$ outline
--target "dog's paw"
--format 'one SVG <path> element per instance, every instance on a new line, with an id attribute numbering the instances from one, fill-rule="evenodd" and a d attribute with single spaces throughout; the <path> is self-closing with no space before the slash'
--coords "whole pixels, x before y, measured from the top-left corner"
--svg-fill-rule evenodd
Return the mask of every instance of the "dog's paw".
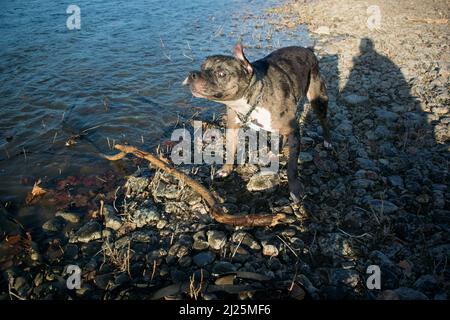
<path id="1" fill-rule="evenodd" d="M 227 177 L 231 174 L 232 170 L 233 169 L 226 168 L 222 168 L 220 169 L 216 172 L 214 176 L 217 178 L 223 178 Z"/>
<path id="2" fill-rule="evenodd" d="M 333 147 L 331 143 L 325 140 L 323 143 L 325 148 L 331 150 Z"/>

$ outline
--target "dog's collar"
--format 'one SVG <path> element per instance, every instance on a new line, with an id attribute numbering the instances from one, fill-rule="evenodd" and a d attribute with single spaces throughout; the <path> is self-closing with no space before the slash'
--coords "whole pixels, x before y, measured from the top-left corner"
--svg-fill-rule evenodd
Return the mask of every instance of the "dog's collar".
<path id="1" fill-rule="evenodd" d="M 249 110 L 244 114 L 240 113 L 236 110 L 236 114 L 240 121 L 244 126 L 248 124 L 250 116 L 255 109 L 259 106 L 262 95 L 263 90 L 261 89 L 255 100 L 255 101 L 251 106 Z M 250 83 L 247 89 L 252 87 L 257 81 L 255 77 Z M 262 88 L 264 86 L 262 80 L 261 82 L 260 80 Z"/>

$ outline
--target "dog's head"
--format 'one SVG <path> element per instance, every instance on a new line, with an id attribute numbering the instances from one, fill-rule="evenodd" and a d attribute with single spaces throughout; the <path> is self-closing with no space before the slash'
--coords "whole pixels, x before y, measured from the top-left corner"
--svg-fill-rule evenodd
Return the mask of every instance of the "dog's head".
<path id="1" fill-rule="evenodd" d="M 201 67 L 201 71 L 194 71 L 190 73 L 183 83 L 184 85 L 188 85 L 195 97 L 204 98 L 210 100 L 222 102 L 236 100 L 242 97 L 250 82 L 253 74 L 253 67 L 244 55 L 243 49 L 241 44 L 237 44 L 234 49 L 234 56 L 215 55 L 207 58 L 203 63 Z"/>

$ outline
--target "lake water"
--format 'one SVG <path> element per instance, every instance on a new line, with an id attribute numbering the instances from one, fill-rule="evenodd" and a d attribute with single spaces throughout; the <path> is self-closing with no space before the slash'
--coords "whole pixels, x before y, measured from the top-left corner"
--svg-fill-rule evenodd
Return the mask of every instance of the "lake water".
<path id="1" fill-rule="evenodd" d="M 117 1 L 27 1 L 15 0 L 1 2 L 0 20 L 0 199 L 3 203 L 11 201 L 21 206 L 34 181 L 41 179 L 44 183 L 59 177 L 100 173 L 110 169 L 112 164 L 100 157 L 100 152 L 108 153 L 113 142 L 127 142 L 147 150 L 154 150 L 155 146 L 170 137 L 170 131 L 178 121 L 188 119 L 201 109 L 206 115 L 223 111 L 223 106 L 195 98 L 180 84 L 188 72 L 198 68 L 203 58 L 212 54 L 229 54 L 237 40 L 243 39 L 250 61 L 259 58 L 278 47 L 293 45 L 311 45 L 305 29 L 299 28 L 277 31 L 268 21 L 266 9 L 277 5 L 279 1 L 211 0 L 184 1 L 180 0 L 158 1 L 151 0 Z M 81 10 L 81 30 L 69 30 L 66 25 L 67 16 L 66 9 L 71 4 L 76 4 Z M 84 132 L 85 136 L 69 147 L 65 145 L 70 136 Z"/>

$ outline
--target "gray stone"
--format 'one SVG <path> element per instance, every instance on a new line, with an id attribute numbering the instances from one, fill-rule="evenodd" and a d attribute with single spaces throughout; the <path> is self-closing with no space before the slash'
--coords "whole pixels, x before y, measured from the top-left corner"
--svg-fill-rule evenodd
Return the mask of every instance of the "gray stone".
<path id="1" fill-rule="evenodd" d="M 356 188 L 360 188 L 365 189 L 373 186 L 374 184 L 374 182 L 370 180 L 366 179 L 356 179 L 351 182 L 352 187 Z"/>
<path id="2" fill-rule="evenodd" d="M 55 216 L 63 218 L 67 222 L 76 224 L 76 223 L 80 222 L 80 215 L 76 213 L 72 212 L 67 212 L 60 211 L 56 212 Z"/>
<path id="3" fill-rule="evenodd" d="M 373 199 L 369 201 L 369 205 L 371 208 L 377 212 L 382 212 L 388 214 L 395 212 L 398 210 L 398 207 L 394 204 L 392 202 L 385 200 Z"/>
<path id="4" fill-rule="evenodd" d="M 380 109 L 380 110 L 375 111 L 375 113 L 377 116 L 379 118 L 383 120 L 393 122 L 397 120 L 399 115 L 393 112 Z"/>
<path id="5" fill-rule="evenodd" d="M 374 162 L 368 159 L 362 158 L 356 158 L 357 165 L 361 168 L 367 170 L 379 171 L 378 170 L 378 169 L 374 163 Z"/>
<path id="6" fill-rule="evenodd" d="M 116 230 L 120 229 L 123 223 L 121 218 L 112 211 L 108 210 L 106 214 L 105 215 L 105 226 L 114 230 Z"/>
<path id="7" fill-rule="evenodd" d="M 388 181 L 391 186 L 400 188 L 404 188 L 404 183 L 402 177 L 401 177 L 397 175 L 393 175 L 395 176 L 390 176 L 388 177 Z"/>
<path id="8" fill-rule="evenodd" d="M 197 231 L 193 236 L 194 241 L 193 245 L 193 249 L 199 251 L 207 249 L 209 246 L 206 236 L 204 231 Z"/>
<path id="9" fill-rule="evenodd" d="M 263 255 L 271 257 L 273 256 L 277 256 L 279 254 L 279 250 L 278 249 L 275 245 L 264 242 L 262 243 L 263 251 Z"/>
<path id="10" fill-rule="evenodd" d="M 42 229 L 47 232 L 61 232 L 64 228 L 66 226 L 66 222 L 63 218 L 59 217 L 55 217 L 47 221 L 43 224 Z"/>
<path id="11" fill-rule="evenodd" d="M 429 300 L 429 298 L 424 294 L 423 293 L 413 289 L 405 287 L 400 287 L 400 288 L 393 290 L 398 296 L 400 300 Z"/>
<path id="12" fill-rule="evenodd" d="M 250 191 L 256 191 L 271 190 L 273 189 L 280 183 L 280 179 L 278 174 L 260 174 L 262 173 L 252 176 L 247 184 L 247 190 Z"/>
<path id="13" fill-rule="evenodd" d="M 237 270 L 236 266 L 229 262 L 223 261 L 219 261 L 215 263 L 214 264 L 212 268 L 212 273 L 218 275 L 226 273 L 233 272 Z"/>
<path id="14" fill-rule="evenodd" d="M 423 275 L 415 281 L 414 286 L 414 287 L 420 291 L 430 291 L 434 289 L 438 286 L 438 282 L 435 276 L 431 275 Z"/>
<path id="15" fill-rule="evenodd" d="M 136 224 L 137 227 L 142 227 L 153 222 L 158 222 L 160 219 L 160 215 L 157 210 L 153 205 L 148 205 L 150 206 L 143 206 L 137 210 L 132 214 L 133 218 L 133 220 Z"/>
<path id="16" fill-rule="evenodd" d="M 76 232 L 74 238 L 70 240 L 72 241 L 70 242 L 78 242 L 87 243 L 91 241 L 101 239 L 102 237 L 102 228 L 100 224 L 98 222 L 94 221 L 90 221 L 87 223 Z"/>
<path id="17" fill-rule="evenodd" d="M 313 160 L 313 157 L 311 153 L 307 152 L 300 152 L 299 157 L 299 161 L 303 163 L 310 162 Z"/>
<path id="18" fill-rule="evenodd" d="M 354 270 L 348 269 L 334 269 L 332 270 L 331 271 L 331 284 L 337 286 L 343 285 L 348 286 L 354 288 L 357 286 L 360 281 L 360 276 L 358 272 Z"/>
<path id="19" fill-rule="evenodd" d="M 238 231 L 232 234 L 231 241 L 236 244 L 244 245 L 250 248 L 250 249 L 258 251 L 261 250 L 261 246 L 258 243 L 253 237 L 252 235 L 247 232 L 243 231 Z"/>
<path id="20" fill-rule="evenodd" d="M 223 248 L 227 241 L 227 237 L 224 232 L 221 231 L 211 230 L 207 232 L 208 243 L 211 248 L 215 250 L 219 250 Z"/>
<path id="21" fill-rule="evenodd" d="M 350 94 L 345 96 L 344 99 L 347 104 L 354 105 L 362 104 L 368 102 L 369 99 L 368 96 L 363 96 L 354 94 Z"/>
<path id="22" fill-rule="evenodd" d="M 200 267 L 203 267 L 207 265 L 212 263 L 215 259 L 215 255 L 213 252 L 209 251 L 205 251 L 197 254 L 193 257 L 193 260 L 196 265 Z"/>

